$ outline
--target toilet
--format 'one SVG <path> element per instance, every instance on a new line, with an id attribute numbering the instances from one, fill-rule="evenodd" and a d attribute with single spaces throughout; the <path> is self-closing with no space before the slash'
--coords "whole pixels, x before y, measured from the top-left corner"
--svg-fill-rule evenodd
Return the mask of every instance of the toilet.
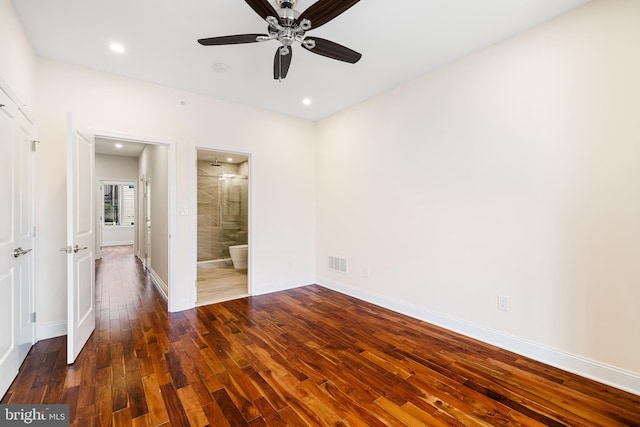
<path id="1" fill-rule="evenodd" d="M 233 265 L 235 269 L 246 269 L 248 262 L 248 244 L 243 244 L 245 245 L 240 245 L 230 246 L 229 250 Z"/>

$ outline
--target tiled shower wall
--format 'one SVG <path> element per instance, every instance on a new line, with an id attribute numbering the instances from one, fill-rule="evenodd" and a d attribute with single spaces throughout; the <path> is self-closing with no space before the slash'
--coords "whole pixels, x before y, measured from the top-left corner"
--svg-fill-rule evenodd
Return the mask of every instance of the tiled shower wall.
<path id="1" fill-rule="evenodd" d="M 248 243 L 248 179 L 242 179 L 220 180 L 217 175 L 228 174 L 248 175 L 248 166 L 246 162 L 239 165 L 221 163 L 220 167 L 211 166 L 212 161 L 198 161 L 197 191 L 198 203 L 198 252 L 197 257 L 198 261 L 211 260 L 229 258 L 228 246 Z"/>

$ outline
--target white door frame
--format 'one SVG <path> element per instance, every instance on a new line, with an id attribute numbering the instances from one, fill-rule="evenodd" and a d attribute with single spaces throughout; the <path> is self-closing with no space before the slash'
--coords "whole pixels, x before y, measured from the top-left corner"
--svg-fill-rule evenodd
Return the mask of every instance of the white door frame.
<path id="1" fill-rule="evenodd" d="M 175 213 L 177 180 L 176 169 L 176 141 L 114 132 L 105 130 L 93 130 L 95 136 L 101 138 L 133 142 L 151 145 L 163 145 L 169 147 L 168 158 L 168 225 L 168 232 L 169 236 L 168 243 L 168 281 L 167 285 L 170 290 L 173 283 L 175 283 L 174 278 L 173 254 L 175 253 L 175 241 L 172 237 L 174 233 L 176 221 L 176 211 Z M 171 291 L 168 292 L 168 307 L 169 311 L 175 311 L 176 301 L 173 300 Z"/>
<path id="2" fill-rule="evenodd" d="M 143 194 L 144 192 L 143 199 L 144 198 L 142 207 L 144 228 L 142 233 L 144 236 L 145 248 L 144 257 L 142 262 L 146 270 L 150 273 L 151 267 L 150 265 L 152 256 L 151 252 L 152 246 L 152 234 L 151 230 L 152 226 L 152 211 L 151 207 L 152 203 L 151 199 L 152 177 L 148 175 L 144 177 L 143 183 L 144 187 Z"/>
<path id="3" fill-rule="evenodd" d="M 198 227 L 197 222 L 197 168 L 198 150 L 207 151 L 219 151 L 231 154 L 236 153 L 242 155 L 247 156 L 249 169 L 248 186 L 248 241 L 249 245 L 248 264 L 247 275 L 248 273 L 247 293 L 252 296 L 252 262 L 253 232 L 254 216 L 253 212 L 254 200 L 252 180 L 254 179 L 254 159 L 255 157 L 251 151 L 245 151 L 227 147 L 192 144 L 191 151 L 191 183 L 191 212 L 195 212 L 192 216 L 190 229 L 191 231 L 191 254 L 190 267 L 191 283 L 195 284 L 191 287 L 190 300 L 194 308 L 197 300 L 197 231 Z"/>

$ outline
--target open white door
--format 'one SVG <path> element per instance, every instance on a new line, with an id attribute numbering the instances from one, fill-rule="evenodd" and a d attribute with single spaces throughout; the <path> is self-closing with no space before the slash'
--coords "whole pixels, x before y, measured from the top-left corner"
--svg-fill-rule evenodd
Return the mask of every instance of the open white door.
<path id="1" fill-rule="evenodd" d="M 15 377 L 21 364 L 34 342 L 35 334 L 33 306 L 34 261 L 33 210 L 33 157 L 31 137 L 33 125 L 4 91 L 0 87 L 0 326 L 0 396 L 4 394 Z"/>
<path id="2" fill-rule="evenodd" d="M 95 241 L 94 162 L 95 140 L 94 136 L 80 129 L 73 120 L 72 113 L 67 113 L 67 245 L 64 249 L 67 254 L 67 297 L 68 319 L 67 348 L 67 363 L 73 363 L 95 328 Z"/>

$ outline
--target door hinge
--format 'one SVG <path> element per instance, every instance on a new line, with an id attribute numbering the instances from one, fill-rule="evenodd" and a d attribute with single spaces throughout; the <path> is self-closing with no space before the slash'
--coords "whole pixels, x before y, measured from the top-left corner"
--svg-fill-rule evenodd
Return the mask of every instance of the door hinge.
<path id="1" fill-rule="evenodd" d="M 36 152 L 36 144 L 40 143 L 40 141 L 38 140 L 32 140 L 31 143 L 31 150 L 32 152 Z"/>
<path id="2" fill-rule="evenodd" d="M 30 316 L 30 319 L 31 323 L 36 323 L 36 312 L 32 312 Z"/>

